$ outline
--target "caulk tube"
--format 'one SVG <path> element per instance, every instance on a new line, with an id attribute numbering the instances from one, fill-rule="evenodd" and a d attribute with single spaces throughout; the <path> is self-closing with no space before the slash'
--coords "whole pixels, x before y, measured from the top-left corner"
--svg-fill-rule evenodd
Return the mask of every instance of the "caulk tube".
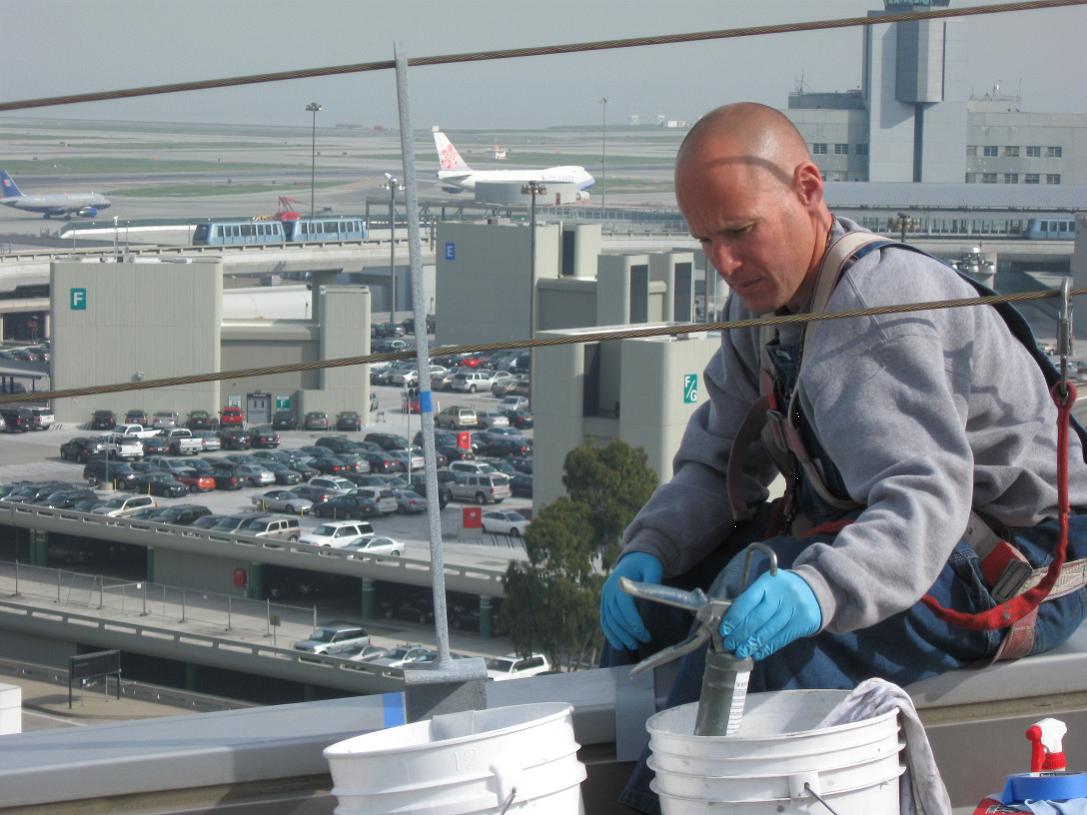
<path id="1" fill-rule="evenodd" d="M 700 736 L 727 736 L 735 734 L 739 728 L 743 716 L 750 674 L 755 662 L 750 658 L 740 659 L 730 652 L 717 650 L 711 647 L 707 651 L 701 697 L 699 702 L 694 734 Z"/>

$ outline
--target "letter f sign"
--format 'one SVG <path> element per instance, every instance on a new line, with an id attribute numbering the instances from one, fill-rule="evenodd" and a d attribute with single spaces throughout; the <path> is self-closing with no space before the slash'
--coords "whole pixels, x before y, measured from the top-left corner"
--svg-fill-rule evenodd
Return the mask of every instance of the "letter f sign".
<path id="1" fill-rule="evenodd" d="M 70 310 L 86 310 L 87 304 L 87 292 L 86 288 L 71 288 L 70 293 Z"/>

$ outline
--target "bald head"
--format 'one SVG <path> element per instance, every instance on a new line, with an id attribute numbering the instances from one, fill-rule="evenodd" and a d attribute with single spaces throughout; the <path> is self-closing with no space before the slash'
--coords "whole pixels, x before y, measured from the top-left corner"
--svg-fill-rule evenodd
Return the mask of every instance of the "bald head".
<path id="1" fill-rule="evenodd" d="M 681 145 L 676 161 L 677 181 L 681 169 L 693 164 L 702 172 L 722 163 L 746 165 L 752 172 L 762 170 L 788 186 L 792 183 L 795 167 L 811 160 L 805 141 L 794 125 L 785 115 L 773 108 L 756 103 L 744 102 L 719 107 L 703 116 L 689 132 Z"/>
<path id="2" fill-rule="evenodd" d="M 753 313 L 766 313 L 785 307 L 795 310 L 802 306 L 827 241 L 832 218 L 823 198 L 823 181 L 818 167 L 812 162 L 805 141 L 787 117 L 773 108 L 753 103 L 739 103 L 717 108 L 700 119 L 680 146 L 675 169 L 676 198 L 693 237 L 697 238 L 718 272 Z"/>

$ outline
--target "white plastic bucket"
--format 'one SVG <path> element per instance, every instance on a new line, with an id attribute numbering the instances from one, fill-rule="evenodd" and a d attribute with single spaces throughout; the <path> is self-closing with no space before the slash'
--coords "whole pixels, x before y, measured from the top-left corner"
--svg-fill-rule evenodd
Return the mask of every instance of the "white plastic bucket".
<path id="1" fill-rule="evenodd" d="M 576 755 L 579 746 L 574 740 L 571 706 L 561 703 L 538 703 L 440 715 L 432 719 L 362 735 L 332 745 L 323 751 L 331 770 L 337 803 L 336 815 L 384 815 L 412 813 L 416 815 L 473 815 L 477 813 L 498 813 L 513 794 L 508 812 L 556 815 L 580 815 L 583 811 L 579 785 L 587 775 Z"/>
<path id="2" fill-rule="evenodd" d="M 663 815 L 764 815 L 825 814 L 826 808 L 804 788 L 806 783 L 841 815 L 863 815 L 898 812 L 900 766 L 897 715 L 894 711 L 866 720 L 815 730 L 820 721 L 850 693 L 846 691 L 804 690 L 749 694 L 740 730 L 732 736 L 702 737 L 693 735 L 697 703 L 662 711 L 647 720 L 652 754 L 649 764 L 656 774 L 652 789 L 659 794 Z"/>

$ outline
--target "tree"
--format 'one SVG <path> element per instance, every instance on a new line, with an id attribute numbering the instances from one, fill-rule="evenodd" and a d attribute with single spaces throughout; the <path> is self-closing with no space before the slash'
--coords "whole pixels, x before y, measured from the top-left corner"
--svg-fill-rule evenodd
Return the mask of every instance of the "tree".
<path id="1" fill-rule="evenodd" d="M 563 482 L 568 494 L 588 508 L 597 548 L 605 568 L 609 568 L 617 556 L 622 533 L 638 511 L 648 500 L 658 484 L 656 473 L 648 466 L 648 459 L 644 449 L 633 447 L 619 439 L 614 439 L 604 446 L 583 444 L 570 451 L 565 461 Z"/>
<path id="2" fill-rule="evenodd" d="M 572 669 L 591 661 L 601 641 L 598 613 L 600 591 L 605 577 L 597 563 L 607 568 L 614 559 L 622 532 L 655 488 L 657 480 L 643 451 L 616 439 L 605 446 L 584 444 L 572 450 L 565 461 L 563 482 L 569 494 L 541 509 L 525 533 L 526 562 L 511 562 L 504 580 L 506 597 L 501 616 L 518 653 L 544 652 L 555 666 Z"/>

